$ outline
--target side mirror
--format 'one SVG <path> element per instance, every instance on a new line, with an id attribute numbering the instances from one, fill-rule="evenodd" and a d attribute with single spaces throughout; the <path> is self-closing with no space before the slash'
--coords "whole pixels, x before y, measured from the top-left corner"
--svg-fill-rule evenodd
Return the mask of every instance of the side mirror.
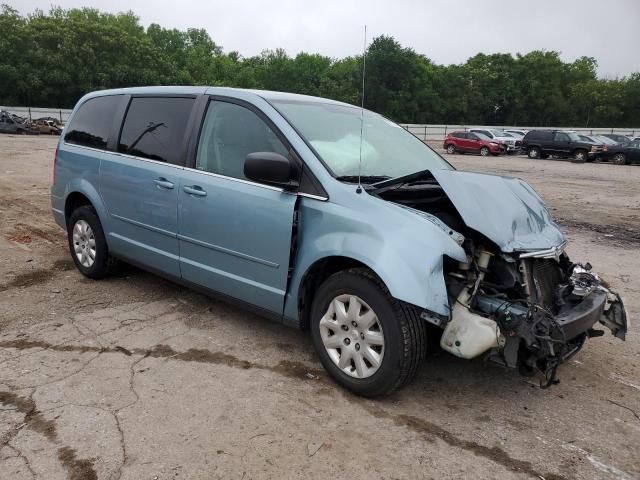
<path id="1" fill-rule="evenodd" d="M 244 174 L 247 178 L 257 182 L 280 187 L 286 189 L 292 189 L 298 187 L 298 182 L 296 173 L 297 169 L 290 159 L 273 152 L 255 152 L 247 155 L 244 164 Z"/>

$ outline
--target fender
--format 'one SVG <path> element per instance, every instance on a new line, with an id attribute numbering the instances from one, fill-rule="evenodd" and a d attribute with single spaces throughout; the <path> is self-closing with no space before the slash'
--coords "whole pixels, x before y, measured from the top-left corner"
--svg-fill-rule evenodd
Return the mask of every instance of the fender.
<path id="1" fill-rule="evenodd" d="M 105 233 L 105 237 L 108 238 L 107 231 L 109 231 L 109 216 L 108 211 L 99 193 L 94 185 L 86 179 L 76 177 L 66 185 L 64 197 L 64 204 L 65 206 L 69 195 L 73 193 L 80 193 L 87 197 L 96 211 L 97 214 Z"/>
<path id="2" fill-rule="evenodd" d="M 298 249 L 289 291 L 285 303 L 285 318 L 298 319 L 298 299 L 301 282 L 311 266 L 318 261 L 331 256 L 348 257 L 365 264 L 380 277 L 395 298 L 442 315 L 449 315 L 449 305 L 443 272 L 443 256 L 448 256 L 462 262 L 466 259 L 465 250 L 434 222 L 409 210 L 390 203 L 368 197 L 376 203 L 375 208 L 354 209 L 327 202 L 319 202 L 309 199 L 302 199 L 300 206 L 301 219 Z"/>

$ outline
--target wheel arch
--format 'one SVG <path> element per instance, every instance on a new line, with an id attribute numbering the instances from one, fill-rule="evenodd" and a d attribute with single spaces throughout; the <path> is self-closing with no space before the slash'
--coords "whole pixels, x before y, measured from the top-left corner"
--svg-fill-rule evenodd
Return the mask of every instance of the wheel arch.
<path id="1" fill-rule="evenodd" d="M 107 211 L 100 195 L 96 189 L 90 182 L 85 179 L 75 179 L 66 187 L 64 206 L 64 212 L 65 226 L 73 211 L 77 208 L 83 205 L 91 205 L 96 211 L 98 217 L 106 234 L 105 220 L 107 219 Z"/>
<path id="2" fill-rule="evenodd" d="M 339 272 L 355 268 L 362 268 L 367 270 L 373 275 L 387 288 L 385 283 L 375 271 L 365 263 L 352 257 L 339 255 L 330 255 L 317 260 L 309 266 L 303 275 L 299 285 L 297 297 L 298 321 L 298 327 L 304 330 L 309 328 L 310 313 L 315 291 L 329 277 Z"/>

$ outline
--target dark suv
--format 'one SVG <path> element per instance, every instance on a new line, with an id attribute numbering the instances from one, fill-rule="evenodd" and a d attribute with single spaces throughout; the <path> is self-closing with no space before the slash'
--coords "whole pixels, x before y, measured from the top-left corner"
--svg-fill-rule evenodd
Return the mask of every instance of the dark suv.
<path id="1" fill-rule="evenodd" d="M 571 157 L 578 161 L 586 161 L 595 159 L 599 153 L 599 147 L 580 139 L 579 135 L 574 132 L 555 130 L 532 130 L 527 133 L 522 141 L 522 149 L 527 153 L 528 157 L 533 159 L 542 158 L 547 158 L 553 154 L 564 158 Z"/>

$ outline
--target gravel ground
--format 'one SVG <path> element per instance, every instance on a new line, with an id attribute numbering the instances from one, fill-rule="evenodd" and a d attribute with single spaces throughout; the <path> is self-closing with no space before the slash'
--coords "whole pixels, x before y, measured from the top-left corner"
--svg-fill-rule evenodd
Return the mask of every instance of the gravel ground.
<path id="1" fill-rule="evenodd" d="M 356 398 L 333 384 L 315 358 L 309 337 L 195 293 L 132 267 L 113 278 L 97 282 L 84 278 L 75 270 L 67 251 L 64 233 L 54 224 L 49 209 L 49 189 L 55 138 L 0 136 L 0 479 L 101 479 L 395 478 L 459 478 L 640 479 L 640 336 L 632 328 L 625 343 L 608 336 L 590 341 L 582 352 L 559 370 L 560 384 L 544 391 L 515 372 L 477 361 L 465 361 L 443 353 L 431 355 L 412 385 L 388 398 L 373 401 Z M 457 168 L 522 177 L 531 183 L 546 201 L 570 240 L 569 253 L 574 260 L 588 260 L 625 296 L 632 320 L 640 309 L 640 257 L 640 167 L 587 164 L 508 157 L 452 156 L 447 157 Z"/>

